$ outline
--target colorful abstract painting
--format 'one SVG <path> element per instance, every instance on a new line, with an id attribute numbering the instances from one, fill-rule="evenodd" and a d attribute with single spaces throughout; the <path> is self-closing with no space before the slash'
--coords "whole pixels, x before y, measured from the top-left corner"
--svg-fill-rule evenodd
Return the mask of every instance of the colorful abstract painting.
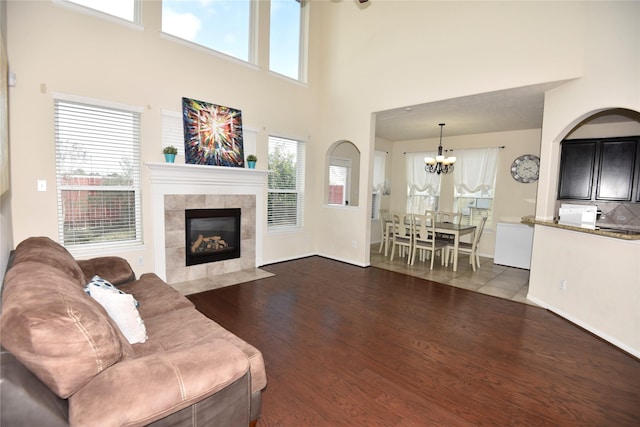
<path id="1" fill-rule="evenodd" d="M 187 98 L 183 98 L 183 117 L 185 141 L 185 162 L 191 164 L 224 166 L 237 167 L 244 167 L 242 120 L 241 111 L 236 109 Z"/>

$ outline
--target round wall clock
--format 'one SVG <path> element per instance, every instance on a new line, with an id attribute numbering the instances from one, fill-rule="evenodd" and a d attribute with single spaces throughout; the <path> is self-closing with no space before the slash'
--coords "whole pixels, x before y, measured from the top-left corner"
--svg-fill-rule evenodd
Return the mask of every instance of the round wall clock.
<path id="1" fill-rule="evenodd" d="M 523 183 L 529 183 L 537 181 L 539 177 L 539 157 L 532 155 L 522 155 L 514 160 L 511 166 L 511 176 L 517 181 Z"/>

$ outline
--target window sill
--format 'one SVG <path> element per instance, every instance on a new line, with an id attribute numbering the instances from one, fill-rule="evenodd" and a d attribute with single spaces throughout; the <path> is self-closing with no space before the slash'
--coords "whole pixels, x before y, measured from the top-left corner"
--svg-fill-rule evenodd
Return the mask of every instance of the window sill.
<path id="1" fill-rule="evenodd" d="M 143 243 L 137 242 L 132 243 L 103 243 L 101 244 L 65 247 L 75 258 L 87 258 L 103 256 L 115 256 L 119 254 L 144 251 L 146 247 Z"/>

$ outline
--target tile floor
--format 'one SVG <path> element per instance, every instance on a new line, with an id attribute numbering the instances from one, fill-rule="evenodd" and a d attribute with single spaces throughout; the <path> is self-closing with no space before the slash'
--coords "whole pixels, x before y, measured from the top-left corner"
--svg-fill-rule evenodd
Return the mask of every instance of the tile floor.
<path id="1" fill-rule="evenodd" d="M 518 302 L 534 305 L 534 303 L 525 299 L 528 291 L 529 270 L 509 267 L 493 264 L 493 259 L 481 257 L 479 270 L 474 272 L 471 267 L 468 256 L 460 254 L 458 264 L 458 271 L 453 273 L 451 263 L 448 268 L 441 265 L 439 255 L 435 257 L 434 270 L 430 270 L 430 262 L 421 262 L 417 258 L 413 266 L 407 264 L 407 257 L 399 258 L 396 253 L 392 262 L 389 256 L 385 257 L 384 253 L 379 253 L 379 243 L 371 246 L 370 262 L 372 266 L 394 271 L 477 292 Z"/>
<path id="2" fill-rule="evenodd" d="M 177 290 L 183 295 L 188 295 L 205 291 L 255 280 L 267 277 L 273 276 L 273 274 L 264 270 L 257 268 L 254 269 L 246 270 L 230 273 L 222 274 L 209 278 L 205 278 L 170 284 L 170 286 Z"/>

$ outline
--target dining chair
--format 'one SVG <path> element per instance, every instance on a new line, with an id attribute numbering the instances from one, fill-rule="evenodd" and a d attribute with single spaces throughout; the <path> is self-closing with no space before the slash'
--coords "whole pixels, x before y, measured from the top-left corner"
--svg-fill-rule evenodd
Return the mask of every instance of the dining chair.
<path id="1" fill-rule="evenodd" d="M 382 235 L 379 251 L 380 254 L 384 248 L 388 247 L 389 243 L 389 239 L 390 237 L 387 232 L 388 228 L 387 226 L 391 221 L 391 217 L 390 213 L 388 209 L 380 209 L 379 214 L 379 219 L 381 227 L 381 237 Z"/>
<path id="2" fill-rule="evenodd" d="M 450 223 L 458 225 L 461 223 L 462 213 L 458 212 L 442 211 L 436 211 L 436 222 L 446 223 Z M 449 243 L 453 243 L 454 237 L 450 235 L 438 233 L 437 238 L 444 241 Z"/>
<path id="3" fill-rule="evenodd" d="M 459 225 L 461 223 L 462 213 L 458 212 L 437 211 L 437 222 L 450 223 Z"/>
<path id="4" fill-rule="evenodd" d="M 413 244 L 413 236 L 412 231 L 413 227 L 412 222 L 412 215 L 405 213 L 395 212 L 391 214 L 392 218 L 392 225 L 391 229 L 392 235 L 392 248 L 390 260 L 393 261 L 395 251 L 398 246 L 399 254 L 401 257 L 405 251 L 408 255 L 407 263 L 409 264 L 411 260 L 411 251 Z"/>
<path id="5" fill-rule="evenodd" d="M 426 253 L 430 253 L 431 266 L 429 267 L 433 270 L 435 255 L 440 250 L 441 262 L 444 266 L 445 260 L 445 251 L 449 242 L 438 239 L 435 230 L 436 216 L 428 213 L 424 215 L 414 215 L 413 223 L 414 225 L 414 240 L 412 253 L 410 257 L 412 266 L 414 264 L 417 250 L 420 250 L 421 259 L 424 263 Z"/>
<path id="6" fill-rule="evenodd" d="M 474 272 L 480 267 L 480 260 L 478 252 L 478 246 L 487 220 L 487 216 L 482 216 L 480 223 L 478 225 L 472 242 L 459 242 L 458 249 L 458 254 L 463 253 L 469 255 L 469 261 Z M 450 253 L 454 252 L 455 248 L 453 244 L 448 244 L 446 248 L 445 261 L 445 265 L 448 266 Z"/>

